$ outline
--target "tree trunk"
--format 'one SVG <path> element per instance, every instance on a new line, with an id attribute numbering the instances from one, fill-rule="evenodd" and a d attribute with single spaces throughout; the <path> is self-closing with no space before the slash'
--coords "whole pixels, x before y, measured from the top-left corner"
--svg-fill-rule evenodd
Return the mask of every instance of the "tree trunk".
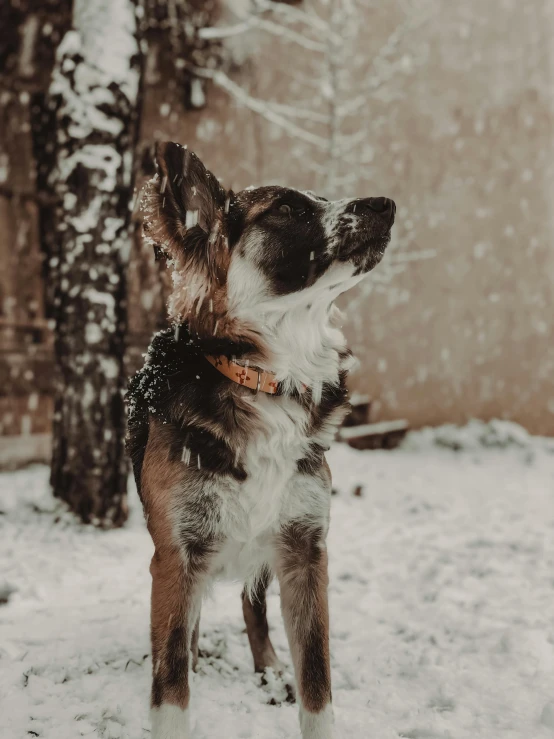
<path id="1" fill-rule="evenodd" d="M 125 420 L 123 394 L 125 382 L 124 357 L 127 321 L 126 274 L 130 243 L 129 222 L 133 185 L 133 157 L 137 135 L 141 69 L 135 0 L 74 0 L 73 29 L 66 33 L 59 47 L 49 95 L 51 107 L 56 116 L 56 164 L 51 183 L 57 197 L 56 220 L 57 240 L 49 263 L 54 295 L 56 377 L 51 480 L 54 495 L 65 500 L 83 521 L 106 527 L 122 525 L 127 516 L 126 496 L 127 464 L 124 451 Z"/>

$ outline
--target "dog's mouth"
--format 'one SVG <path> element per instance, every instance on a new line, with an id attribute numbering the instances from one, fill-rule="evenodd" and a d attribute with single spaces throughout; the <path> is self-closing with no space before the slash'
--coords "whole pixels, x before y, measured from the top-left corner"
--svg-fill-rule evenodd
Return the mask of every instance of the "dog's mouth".
<path id="1" fill-rule="evenodd" d="M 391 240 L 391 231 L 389 228 L 386 233 L 378 237 L 373 237 L 369 239 L 356 239 L 356 243 L 352 243 L 339 256 L 339 261 L 347 261 L 353 264 L 355 268 L 355 274 L 359 274 L 368 272 L 372 270 L 381 262 L 385 255 L 386 250 Z"/>
<path id="2" fill-rule="evenodd" d="M 382 260 L 391 237 L 390 230 L 385 237 L 377 240 L 374 239 L 361 245 L 360 247 L 352 252 L 350 256 L 350 260 L 356 268 L 356 274 L 366 273 L 374 269 Z"/>

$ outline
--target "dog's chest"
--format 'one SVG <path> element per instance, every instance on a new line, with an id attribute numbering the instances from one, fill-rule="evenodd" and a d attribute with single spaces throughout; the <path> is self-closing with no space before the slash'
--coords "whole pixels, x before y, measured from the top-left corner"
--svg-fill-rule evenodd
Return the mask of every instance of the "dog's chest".
<path id="1" fill-rule="evenodd" d="M 247 474 L 246 480 L 239 486 L 233 499 L 233 509 L 230 513 L 230 534 L 233 539 L 248 541 L 264 533 L 277 530 L 290 490 L 290 483 L 297 470 L 297 461 L 306 455 L 310 441 L 306 432 L 309 420 L 307 412 L 294 400 L 287 397 L 275 398 L 264 395 L 252 397 L 252 425 L 245 448 L 241 452 L 241 460 Z"/>

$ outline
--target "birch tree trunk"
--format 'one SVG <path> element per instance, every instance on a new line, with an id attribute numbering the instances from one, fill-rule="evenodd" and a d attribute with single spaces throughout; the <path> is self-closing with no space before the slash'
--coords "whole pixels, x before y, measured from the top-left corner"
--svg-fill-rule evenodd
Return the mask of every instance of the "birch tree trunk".
<path id="1" fill-rule="evenodd" d="M 106 527 L 122 525 L 127 515 L 126 496 L 127 464 L 124 451 L 124 355 L 127 320 L 126 273 L 130 244 L 129 221 L 133 184 L 133 154 L 136 142 L 141 72 L 141 59 L 137 25 L 136 0 L 74 0 L 73 27 L 60 42 L 49 95 L 51 107 L 56 117 L 56 164 L 51 183 L 57 197 L 56 220 L 57 237 L 49 264 L 54 293 L 56 375 L 51 480 L 54 495 L 65 500 L 83 521 Z"/>

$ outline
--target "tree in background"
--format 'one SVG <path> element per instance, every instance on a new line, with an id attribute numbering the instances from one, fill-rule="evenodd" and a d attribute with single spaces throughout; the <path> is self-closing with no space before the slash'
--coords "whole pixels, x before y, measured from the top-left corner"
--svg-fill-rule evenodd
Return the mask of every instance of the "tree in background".
<path id="1" fill-rule="evenodd" d="M 126 517 L 126 492 L 127 468 L 124 451 L 125 420 L 122 394 L 125 385 L 124 354 L 127 321 L 126 276 L 129 253 L 130 203 L 133 191 L 133 159 L 138 127 L 138 108 L 142 67 L 135 0 L 74 0 L 72 29 L 65 34 L 58 48 L 48 102 L 55 115 L 56 164 L 50 181 L 56 197 L 55 223 L 56 235 L 49 261 L 49 275 L 53 289 L 56 370 L 51 481 L 54 494 L 66 501 L 83 520 L 107 527 L 121 525 Z"/>
<path id="2" fill-rule="evenodd" d="M 55 164 L 50 183 L 55 199 L 54 238 L 47 239 L 55 332 L 56 383 L 55 387 L 51 481 L 54 494 L 67 502 L 83 521 L 106 527 L 121 525 L 127 517 L 126 494 L 128 466 L 124 450 L 125 416 L 123 393 L 126 383 L 127 285 L 129 254 L 132 242 L 130 231 L 135 172 L 146 164 L 145 151 L 137 151 L 144 58 L 148 40 L 157 38 L 169 62 L 172 95 L 179 96 L 185 107 L 202 107 L 203 92 L 190 68 L 218 65 L 219 42 L 199 38 L 198 29 L 213 23 L 217 12 L 217 0 L 73 0 L 73 29 L 67 32 L 58 49 L 49 98 L 55 136 Z"/>

